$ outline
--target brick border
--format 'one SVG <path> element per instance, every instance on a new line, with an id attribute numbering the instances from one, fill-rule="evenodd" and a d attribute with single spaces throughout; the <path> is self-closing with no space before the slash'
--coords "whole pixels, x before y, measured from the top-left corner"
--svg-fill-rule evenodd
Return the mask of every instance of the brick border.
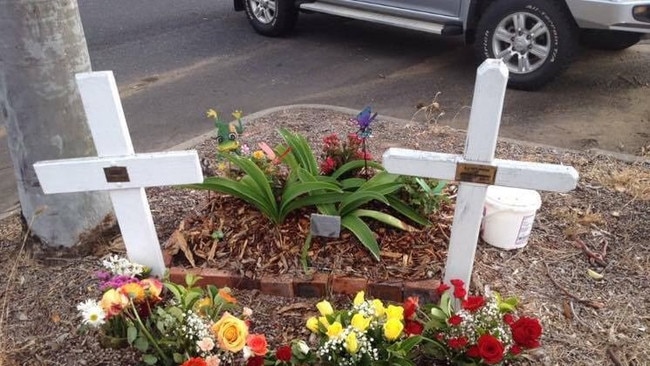
<path id="1" fill-rule="evenodd" d="M 187 268 L 174 266 L 170 268 L 172 257 L 169 253 L 164 253 L 165 264 L 169 270 L 169 279 L 175 283 L 184 284 L 184 277 L 188 272 L 203 278 L 197 283 L 201 286 L 210 284 L 220 287 L 226 286 L 237 289 L 252 290 L 258 290 L 263 294 L 287 297 L 324 298 L 332 294 L 353 295 L 362 290 L 374 298 L 396 302 L 401 302 L 409 296 L 418 296 L 423 303 L 436 302 L 440 299 L 435 290 L 441 282 L 435 279 L 412 281 L 374 281 L 359 277 L 341 276 L 321 272 L 317 272 L 309 276 L 294 277 L 286 275 L 282 275 L 275 277 L 267 276 L 257 279 L 250 278 L 226 271 L 209 268 Z"/>

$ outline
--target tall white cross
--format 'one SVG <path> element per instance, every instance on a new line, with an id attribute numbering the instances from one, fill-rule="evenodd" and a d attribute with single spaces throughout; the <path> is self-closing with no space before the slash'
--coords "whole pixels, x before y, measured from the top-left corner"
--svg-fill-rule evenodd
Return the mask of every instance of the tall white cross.
<path id="1" fill-rule="evenodd" d="M 494 159 L 500 121 L 508 77 L 508 69 L 502 61 L 489 58 L 478 68 L 471 113 L 463 156 L 449 154 L 394 148 L 388 149 L 383 156 L 384 167 L 389 173 L 459 181 L 459 185 L 444 278 L 444 282 L 448 284 L 451 279 L 460 279 L 469 285 L 482 218 L 487 185 L 496 185 L 529 189 L 564 192 L 574 189 L 578 180 L 578 173 L 573 167 L 557 165 Z"/>
<path id="2" fill-rule="evenodd" d="M 76 79 L 91 132 L 99 157 L 44 161 L 35 163 L 34 167 L 44 194 L 108 190 L 130 261 L 151 267 L 153 275 L 161 276 L 165 269 L 161 250 L 154 225 L 144 187 L 199 183 L 204 181 L 197 151 L 182 151 L 135 154 L 124 115 L 117 87 L 111 71 L 76 74 Z"/>

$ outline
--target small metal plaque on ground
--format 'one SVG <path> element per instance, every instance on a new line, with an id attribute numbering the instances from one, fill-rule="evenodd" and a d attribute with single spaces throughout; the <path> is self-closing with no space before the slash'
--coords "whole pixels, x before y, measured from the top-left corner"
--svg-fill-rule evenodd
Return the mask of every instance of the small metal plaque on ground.
<path id="1" fill-rule="evenodd" d="M 340 236 L 340 232 L 341 222 L 340 216 L 336 216 L 317 214 L 311 214 L 311 234 L 315 236 L 328 237 L 332 237 L 336 238 Z"/>

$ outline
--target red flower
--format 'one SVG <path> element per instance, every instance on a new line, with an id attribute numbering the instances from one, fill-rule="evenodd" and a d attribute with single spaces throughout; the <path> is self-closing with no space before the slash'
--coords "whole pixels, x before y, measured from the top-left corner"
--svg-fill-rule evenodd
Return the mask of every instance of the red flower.
<path id="1" fill-rule="evenodd" d="M 464 288 L 464 283 L 462 280 L 458 279 L 453 279 L 450 281 L 454 287 L 454 296 L 459 299 L 464 299 L 467 294 L 466 290 Z"/>
<path id="2" fill-rule="evenodd" d="M 326 145 L 325 148 L 329 148 L 340 145 L 339 144 L 339 140 L 338 135 L 334 134 L 330 134 L 332 135 L 325 136 L 323 139 L 323 143 Z"/>
<path id="3" fill-rule="evenodd" d="M 510 354 L 515 355 L 515 356 L 521 353 L 521 349 L 518 345 L 514 344 L 510 349 Z"/>
<path id="4" fill-rule="evenodd" d="M 331 157 L 327 157 L 322 163 L 321 161 L 320 169 L 323 174 L 330 174 L 336 169 L 337 165 L 336 161 Z"/>
<path id="5" fill-rule="evenodd" d="M 421 335 L 424 329 L 424 325 L 417 321 L 411 320 L 407 320 L 405 324 L 404 332 L 408 335 Z"/>
<path id="6" fill-rule="evenodd" d="M 467 299 L 462 302 L 462 308 L 468 311 L 473 312 L 479 309 L 484 305 L 485 305 L 485 299 L 481 296 L 468 296 Z"/>
<path id="7" fill-rule="evenodd" d="M 485 334 L 478 338 L 477 344 L 480 356 L 486 364 L 496 364 L 502 361 L 504 352 L 504 347 L 502 343 L 496 338 L 489 334 Z"/>
<path id="8" fill-rule="evenodd" d="M 276 357 L 279 361 L 288 362 L 291 360 L 292 354 L 291 347 L 286 345 L 279 347 L 276 351 Z"/>
<path id="9" fill-rule="evenodd" d="M 246 365 L 249 366 L 263 366 L 264 362 L 264 358 L 261 356 L 255 356 L 249 358 Z"/>
<path id="10" fill-rule="evenodd" d="M 404 318 L 408 320 L 413 318 L 419 305 L 419 298 L 417 297 L 408 297 L 404 302 L 403 306 L 404 310 Z"/>
<path id="11" fill-rule="evenodd" d="M 457 315 L 453 315 L 448 319 L 448 323 L 453 326 L 458 326 L 463 320 L 463 318 L 461 316 Z"/>
<path id="12" fill-rule="evenodd" d="M 191 358 L 184 362 L 181 366 L 207 366 L 207 363 L 203 358 L 197 357 L 193 358 Z"/>
<path id="13" fill-rule="evenodd" d="M 515 321 L 513 314 L 507 313 L 505 315 L 504 313 L 503 319 L 504 323 L 505 323 L 511 326 Z"/>
<path id="14" fill-rule="evenodd" d="M 541 325 L 537 319 L 528 317 L 522 317 L 511 325 L 511 330 L 513 339 L 519 346 L 527 348 L 536 348 L 540 346 L 539 338 L 541 337 L 542 331 Z"/>
<path id="15" fill-rule="evenodd" d="M 449 288 L 450 290 L 450 286 L 444 283 L 440 283 L 440 285 L 436 288 L 436 292 L 438 296 L 442 296 Z"/>
<path id="16" fill-rule="evenodd" d="M 453 349 L 460 349 L 464 347 L 468 344 L 468 341 L 466 337 L 460 337 L 456 338 L 452 338 L 448 340 L 449 347 Z"/>
<path id="17" fill-rule="evenodd" d="M 372 160 L 372 155 L 368 152 L 361 151 L 357 151 L 356 154 L 357 158 L 359 159 L 368 160 Z"/>
<path id="18" fill-rule="evenodd" d="M 471 358 L 478 358 L 480 357 L 480 353 L 479 349 L 477 345 L 473 345 L 467 350 L 466 355 Z"/>
<path id="19" fill-rule="evenodd" d="M 268 352 L 267 343 L 264 334 L 249 334 L 246 339 L 246 344 L 250 349 L 256 356 L 264 356 Z"/>

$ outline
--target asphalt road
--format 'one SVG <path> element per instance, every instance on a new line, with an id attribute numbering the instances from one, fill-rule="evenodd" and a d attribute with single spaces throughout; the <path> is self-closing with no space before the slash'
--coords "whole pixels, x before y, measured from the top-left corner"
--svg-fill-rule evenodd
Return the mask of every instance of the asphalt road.
<path id="1" fill-rule="evenodd" d="M 301 15 L 296 31 L 290 37 L 273 39 L 260 36 L 252 31 L 243 13 L 233 12 L 231 1 L 186 0 L 182 1 L 164 0 L 78 0 L 94 70 L 114 70 L 135 148 L 139 152 L 164 149 L 210 130 L 213 125 L 203 115 L 208 107 L 228 113 L 235 109 L 250 113 L 276 106 L 300 103 L 332 104 L 357 109 L 370 105 L 381 114 L 406 119 L 411 118 L 418 103 L 428 102 L 440 91 L 438 100 L 445 112 L 438 122 L 464 129 L 468 119 L 476 65 L 471 47 L 465 46 L 462 41 L 323 15 Z M 596 147 L 633 154 L 650 141 L 650 44 L 646 41 L 621 53 L 585 51 L 561 79 L 538 92 L 508 91 L 501 129 L 502 136 L 572 148 Z M 0 213 L 17 201 L 14 183 L 6 178 L 0 181 Z M 0 147 L 0 172 L 11 171 L 4 135 Z"/>

